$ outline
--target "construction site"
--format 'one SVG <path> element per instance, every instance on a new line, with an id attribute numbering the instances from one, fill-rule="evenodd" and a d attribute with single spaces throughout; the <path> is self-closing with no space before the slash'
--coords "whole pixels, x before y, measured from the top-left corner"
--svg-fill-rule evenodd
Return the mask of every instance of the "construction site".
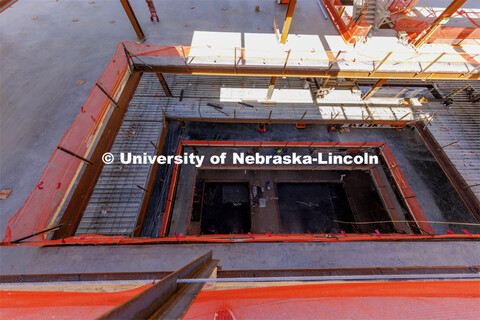
<path id="1" fill-rule="evenodd" d="M 10 319 L 480 319 L 480 2 L 473 0 L 228 0 L 178 1 L 156 0 L 0 0 L 0 233 L 0 318 Z"/>

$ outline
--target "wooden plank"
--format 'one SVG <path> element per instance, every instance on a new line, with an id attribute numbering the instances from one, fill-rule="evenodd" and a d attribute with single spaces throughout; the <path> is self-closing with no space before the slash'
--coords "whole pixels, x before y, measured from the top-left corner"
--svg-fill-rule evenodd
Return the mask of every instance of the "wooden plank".
<path id="1" fill-rule="evenodd" d="M 0 199 L 6 199 L 8 197 L 12 190 L 4 189 L 5 190 L 1 190 L 0 195 Z"/>

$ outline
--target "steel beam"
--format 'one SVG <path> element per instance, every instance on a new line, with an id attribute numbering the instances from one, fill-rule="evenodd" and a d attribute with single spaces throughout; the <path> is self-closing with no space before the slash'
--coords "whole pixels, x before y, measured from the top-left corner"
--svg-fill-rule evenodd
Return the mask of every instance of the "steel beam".
<path id="1" fill-rule="evenodd" d="M 121 3 L 138 37 L 142 41 L 145 37 L 140 25 L 128 0 L 120 0 Z"/>
<path id="2" fill-rule="evenodd" d="M 451 4 L 441 13 L 429 27 L 424 35 L 421 36 L 413 42 L 414 46 L 419 47 L 425 44 L 434 33 L 440 28 L 443 23 L 442 22 L 446 19 L 448 20 L 467 0 L 453 0 Z"/>
<path id="3" fill-rule="evenodd" d="M 442 53 L 429 64 L 426 68 L 419 72 L 418 73 L 418 74 L 422 74 L 424 73 L 433 65 L 445 55 L 445 52 Z"/>
<path id="4" fill-rule="evenodd" d="M 144 197 L 140 211 L 134 235 L 136 237 L 140 237 L 143 224 L 147 208 L 151 194 L 150 192 L 147 192 Z M 163 123 L 163 126 L 161 136 L 157 146 L 155 143 L 151 142 L 154 147 L 155 147 L 156 151 L 156 156 L 161 156 L 167 132 L 168 126 L 168 122 L 166 119 Z M 158 168 L 158 162 L 155 162 L 152 168 L 149 179 L 147 185 L 147 190 L 152 190 Z"/>
<path id="5" fill-rule="evenodd" d="M 183 284 L 202 283 L 232 283 L 255 282 L 308 282 L 313 281 L 317 282 L 344 281 L 400 281 L 417 280 L 421 281 L 428 280 L 451 280 L 474 279 L 480 280 L 480 276 L 477 272 L 470 274 L 440 274 L 430 275 L 420 274 L 398 275 L 373 275 L 351 276 L 306 276 L 284 277 L 271 277 L 231 278 L 224 278 L 220 279 L 216 278 L 204 278 L 180 279 L 176 282 Z"/>
<path id="6" fill-rule="evenodd" d="M 373 75 L 371 71 L 347 70 L 328 70 L 316 67 L 291 67 L 287 65 L 285 69 L 281 66 L 243 66 L 237 65 L 235 70 L 234 66 L 208 65 L 189 65 L 188 71 L 183 64 L 167 64 L 163 65 L 141 64 L 135 64 L 135 69 L 143 72 L 184 74 L 205 75 L 245 76 L 263 76 L 270 77 L 274 76 L 283 77 L 300 77 L 323 78 L 329 77 L 336 78 L 380 79 L 415 79 L 420 80 L 425 79 L 434 80 L 432 79 L 443 80 L 458 80 L 463 74 L 463 72 L 426 72 L 419 75 L 414 71 L 380 71 L 377 69 Z M 472 73 L 466 75 L 461 79 L 480 80 L 480 73 Z"/>
<path id="7" fill-rule="evenodd" d="M 12 241 L 10 241 L 10 244 L 13 244 L 18 243 L 24 240 L 34 237 L 34 236 L 42 234 L 59 229 L 62 225 L 57 225 L 59 226 L 56 226 L 42 230 L 43 231 L 36 232 L 32 234 Z M 3 245 L 3 242 L 2 243 Z"/>
<path id="8" fill-rule="evenodd" d="M 162 73 L 156 73 L 157 76 L 164 91 L 167 97 L 172 97 L 172 94 L 164 77 Z"/>
<path id="9" fill-rule="evenodd" d="M 368 99 L 375 94 L 388 79 L 379 79 L 365 94 L 362 98 L 362 100 L 364 100 Z"/>
<path id="10" fill-rule="evenodd" d="M 228 278 L 265 277 L 284 277 L 307 276 L 338 276 L 361 275 L 394 275 L 417 274 L 468 274 L 480 272 L 480 266 L 409 266 L 387 267 L 344 268 L 315 268 L 293 269 L 260 269 L 238 270 L 217 270 L 217 279 Z M 94 273 L 75 273 L 29 274 L 0 275 L 0 283 L 5 286 L 11 283 L 26 286 L 30 283 L 33 285 L 41 285 L 41 283 L 64 282 L 92 282 L 93 285 L 95 282 L 122 281 L 141 280 L 158 281 L 173 273 L 172 271 L 155 271 L 147 272 L 143 271 L 141 272 L 116 272 Z"/>
<path id="11" fill-rule="evenodd" d="M 373 75 L 374 73 L 378 71 L 378 70 L 392 54 L 394 52 L 390 51 L 378 65 L 373 71 L 369 73 L 369 76 Z"/>
<path id="12" fill-rule="evenodd" d="M 190 285 L 181 287 L 177 284 L 177 280 L 185 278 L 193 278 L 208 275 L 212 272 L 218 262 L 212 259 L 212 252 L 211 250 L 190 263 L 165 277 L 157 283 L 101 316 L 97 318 L 102 320 L 111 319 L 146 319 L 153 318 L 176 319 L 181 318 L 195 297 L 204 285 Z"/>
<path id="13" fill-rule="evenodd" d="M 103 92 L 116 108 L 120 108 L 120 107 L 116 101 L 114 99 L 107 91 L 103 86 L 98 83 L 96 83 L 96 86 Z"/>
<path id="14" fill-rule="evenodd" d="M 267 93 L 266 100 L 270 100 L 273 94 L 275 84 L 276 80 L 276 76 L 272 76 L 270 80 L 270 81 Z"/>
<path id="15" fill-rule="evenodd" d="M 285 45 L 287 39 L 292 19 L 295 6 L 297 1 L 295 0 L 290 0 L 287 11 L 283 26 L 282 31 L 280 42 Z"/>

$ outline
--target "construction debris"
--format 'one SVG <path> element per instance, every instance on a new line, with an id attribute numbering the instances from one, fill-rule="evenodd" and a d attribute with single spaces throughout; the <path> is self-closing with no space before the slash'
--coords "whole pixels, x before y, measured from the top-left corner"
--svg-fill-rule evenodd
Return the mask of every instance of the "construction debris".
<path id="1" fill-rule="evenodd" d="M 215 108 L 219 109 L 223 109 L 223 107 L 219 105 L 211 103 L 207 103 L 207 105 L 212 107 Z"/>
<path id="2" fill-rule="evenodd" d="M 6 199 L 9 195 L 11 192 L 11 190 L 1 190 L 0 195 L 0 199 Z"/>

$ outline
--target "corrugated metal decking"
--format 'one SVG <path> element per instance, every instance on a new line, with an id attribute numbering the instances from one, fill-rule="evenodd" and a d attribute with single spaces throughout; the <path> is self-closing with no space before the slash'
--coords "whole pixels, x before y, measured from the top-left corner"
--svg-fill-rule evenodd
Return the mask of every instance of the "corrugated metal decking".
<path id="1" fill-rule="evenodd" d="M 431 114 L 436 113 L 428 128 L 445 153 L 474 193 L 476 197 L 480 200 L 480 103 L 470 103 L 464 90 L 453 97 L 454 103 L 449 106 L 445 106 L 440 102 L 431 101 L 422 107 L 423 110 Z M 464 81 L 448 81 L 437 83 L 439 90 L 445 96 L 455 93 L 456 91 L 465 87 L 469 83 Z M 480 94 L 480 82 L 476 81 L 469 84 Z"/>
<path id="2" fill-rule="evenodd" d="M 152 167 L 151 165 L 122 165 L 117 157 L 114 164 L 104 166 L 79 225 L 76 234 L 87 234 L 120 235 L 131 236 L 135 231 L 140 210 L 144 197 L 145 191 L 136 186 L 146 187 Z M 142 105 L 132 99 L 124 118 L 123 122 L 110 151 L 116 157 L 122 152 L 132 152 L 132 154 L 142 154 L 146 152 L 150 155 L 155 154 L 155 149 L 151 142 L 157 144 L 163 128 L 163 116 L 161 110 L 156 105 Z"/>

